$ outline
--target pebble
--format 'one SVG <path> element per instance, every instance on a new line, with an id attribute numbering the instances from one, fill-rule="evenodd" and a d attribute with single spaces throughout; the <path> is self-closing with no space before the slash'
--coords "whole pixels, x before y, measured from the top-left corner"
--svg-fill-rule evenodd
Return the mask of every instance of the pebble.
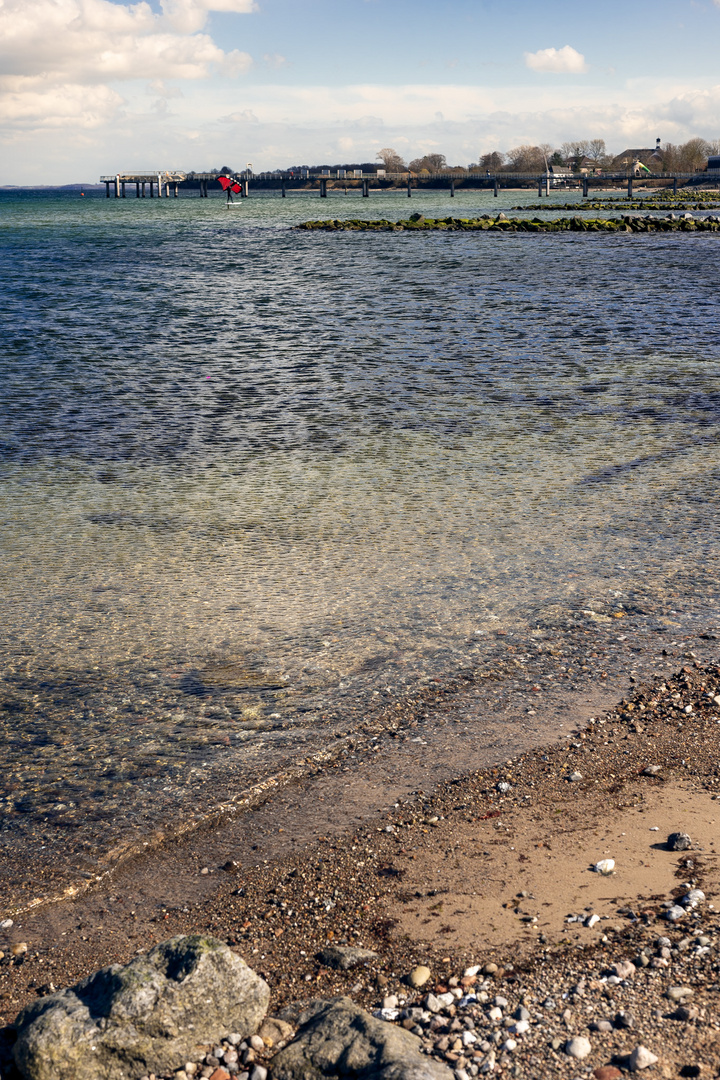
<path id="1" fill-rule="evenodd" d="M 661 770 L 661 766 L 657 765 L 648 765 L 643 770 L 642 775 L 650 776 L 654 776 L 658 774 Z"/>
<path id="2" fill-rule="evenodd" d="M 611 859 L 604 859 L 597 862 L 593 867 L 594 871 L 604 876 L 612 874 L 615 868 L 615 860 Z"/>
<path id="3" fill-rule="evenodd" d="M 529 1011 L 523 1006 L 519 1006 L 513 1014 L 514 1019 L 518 1021 L 528 1021 L 531 1019 L 531 1015 Z"/>
<path id="4" fill-rule="evenodd" d="M 675 832 L 668 835 L 667 846 L 670 851 L 682 851 L 690 848 L 692 842 L 690 837 L 688 834 L 681 832 Z"/>
<path id="5" fill-rule="evenodd" d="M 431 976 L 431 972 L 429 968 L 423 965 L 419 965 L 411 970 L 407 978 L 409 983 L 413 988 L 418 989 L 427 983 Z"/>
<path id="6" fill-rule="evenodd" d="M 473 966 L 466 968 L 463 974 L 463 978 L 472 978 L 476 976 L 480 971 L 480 965 L 473 965 Z"/>
<path id="7" fill-rule="evenodd" d="M 0 930 L 6 930 L 11 928 L 14 924 L 13 919 L 8 918 L 0 921 Z"/>
<path id="8" fill-rule="evenodd" d="M 687 999 L 693 996 L 693 991 L 690 987 L 680 986 L 670 986 L 667 990 L 665 996 L 670 1000 L 677 1003 L 682 1003 Z"/>
<path id="9" fill-rule="evenodd" d="M 255 1065 L 250 1074 L 250 1080 L 267 1080 L 268 1070 L 263 1066 L 259 1065 Z"/>
<path id="10" fill-rule="evenodd" d="M 564 1048 L 567 1055 L 576 1059 L 581 1060 L 585 1058 L 590 1054 L 592 1049 L 590 1041 L 586 1038 L 582 1036 L 576 1036 L 566 1042 Z"/>
<path id="11" fill-rule="evenodd" d="M 595 1080 L 618 1080 L 621 1078 L 622 1074 L 620 1070 L 614 1066 L 601 1066 L 595 1069 L 594 1069 L 592 1074 Z"/>
<path id="12" fill-rule="evenodd" d="M 616 976 L 622 980 L 630 979 L 636 972 L 636 967 L 631 961 L 620 961 L 613 966 L 613 970 Z"/>
<path id="13" fill-rule="evenodd" d="M 257 1035 L 254 1034 L 249 1037 L 248 1042 L 251 1048 L 257 1052 L 261 1052 L 265 1049 L 265 1045 L 263 1039 Z"/>
<path id="14" fill-rule="evenodd" d="M 595 1031 L 605 1033 L 611 1032 L 614 1029 L 612 1024 L 609 1020 L 601 1019 L 591 1023 L 590 1028 Z"/>
<path id="15" fill-rule="evenodd" d="M 14 957 L 17 958 L 24 955 L 28 952 L 28 944 L 25 942 L 19 942 L 12 946 L 10 950 L 10 954 Z"/>
<path id="16" fill-rule="evenodd" d="M 512 1033 L 518 1035 L 525 1034 L 530 1028 L 530 1024 L 529 1020 L 521 1019 L 512 1024 L 508 1030 Z"/>
<path id="17" fill-rule="evenodd" d="M 671 922 L 677 922 L 686 916 L 686 910 L 678 905 L 674 905 L 665 912 L 665 918 Z"/>
<path id="18" fill-rule="evenodd" d="M 572 782 L 577 782 L 583 780 L 583 775 L 579 771 L 575 771 L 569 775 L 568 780 Z"/>
<path id="19" fill-rule="evenodd" d="M 691 889 L 681 900 L 681 904 L 687 907 L 694 908 L 705 900 L 705 893 L 699 889 Z"/>
<path id="20" fill-rule="evenodd" d="M 492 962 L 485 965 L 482 969 L 482 973 L 485 975 L 492 975 L 498 972 L 498 966 Z"/>
<path id="21" fill-rule="evenodd" d="M 658 1062 L 658 1057 L 642 1045 L 638 1045 L 631 1053 L 628 1060 L 628 1066 L 631 1072 L 642 1070 L 651 1066 Z"/>

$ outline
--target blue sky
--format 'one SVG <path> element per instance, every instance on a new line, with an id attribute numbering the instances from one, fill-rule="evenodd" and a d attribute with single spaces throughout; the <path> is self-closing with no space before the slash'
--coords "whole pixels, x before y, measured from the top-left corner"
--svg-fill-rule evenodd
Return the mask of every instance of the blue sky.
<path id="1" fill-rule="evenodd" d="M 451 163 L 467 164 L 489 149 L 507 150 L 524 142 L 559 144 L 577 137 L 604 137 L 610 150 L 699 136 L 720 139 L 720 0 L 684 0 L 596 5 L 469 0 L 177 0 L 126 3 L 110 0 L 0 0 L 0 183 L 21 183 L 51 159 L 58 182 L 90 181 L 102 173 L 135 168 L 203 168 L 252 160 L 257 170 L 293 164 L 372 160 L 381 147 L 393 146 L 407 159 L 429 152 L 444 152 Z"/>

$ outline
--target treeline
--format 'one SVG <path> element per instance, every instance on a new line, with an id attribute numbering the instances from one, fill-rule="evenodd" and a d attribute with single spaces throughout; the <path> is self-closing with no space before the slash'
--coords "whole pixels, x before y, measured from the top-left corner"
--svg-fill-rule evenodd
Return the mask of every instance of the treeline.
<path id="1" fill-rule="evenodd" d="M 378 151 L 377 158 L 387 173 L 399 173 L 409 171 L 416 173 L 483 171 L 493 173 L 535 173 L 543 171 L 550 165 L 578 168 L 589 165 L 606 170 L 618 165 L 618 155 L 609 154 L 604 139 L 589 139 L 564 142 L 559 148 L 548 144 L 532 145 L 524 144 L 507 151 L 492 150 L 480 156 L 478 162 L 466 166 L 449 166 L 443 154 L 428 154 L 406 162 L 392 147 Z M 660 169 L 667 172 L 698 172 L 705 170 L 709 155 L 720 154 L 720 139 L 710 141 L 699 138 L 693 138 L 678 146 L 668 142 L 653 151 Z"/>

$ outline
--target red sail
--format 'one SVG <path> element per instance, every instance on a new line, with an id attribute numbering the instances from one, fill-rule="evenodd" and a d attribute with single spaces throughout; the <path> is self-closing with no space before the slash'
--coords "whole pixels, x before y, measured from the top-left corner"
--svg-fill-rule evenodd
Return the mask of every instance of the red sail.
<path id="1" fill-rule="evenodd" d="M 239 183 L 235 182 L 232 186 L 231 191 L 236 194 L 241 192 L 241 186 Z"/>
<path id="2" fill-rule="evenodd" d="M 221 184 L 223 191 L 227 190 L 228 186 L 229 188 L 233 182 L 231 178 L 224 176 L 218 177 L 218 182 Z"/>

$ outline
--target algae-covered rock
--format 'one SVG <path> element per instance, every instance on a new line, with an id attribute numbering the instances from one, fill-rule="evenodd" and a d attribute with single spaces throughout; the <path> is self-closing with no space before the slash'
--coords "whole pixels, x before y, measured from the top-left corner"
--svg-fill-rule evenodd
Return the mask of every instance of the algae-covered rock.
<path id="1" fill-rule="evenodd" d="M 135 1080 L 148 1074 L 174 1071 L 195 1054 L 197 1044 L 215 1042 L 231 1031 L 245 1036 L 255 1032 L 267 1011 L 269 986 L 222 942 L 212 938 L 195 935 L 173 938 L 123 966 L 116 964 L 98 971 L 75 986 L 43 998 L 21 1011 L 13 1026 L 18 1031 L 13 1056 L 22 1075 L 29 1080 Z"/>
<path id="2" fill-rule="evenodd" d="M 299 1030 L 295 1039 L 272 1059 L 272 1080 L 383 1080 L 452 1080 L 453 1074 L 448 1067 L 421 1054 L 422 1041 L 404 1029 L 374 1018 L 346 997 L 319 1004 Z"/>

